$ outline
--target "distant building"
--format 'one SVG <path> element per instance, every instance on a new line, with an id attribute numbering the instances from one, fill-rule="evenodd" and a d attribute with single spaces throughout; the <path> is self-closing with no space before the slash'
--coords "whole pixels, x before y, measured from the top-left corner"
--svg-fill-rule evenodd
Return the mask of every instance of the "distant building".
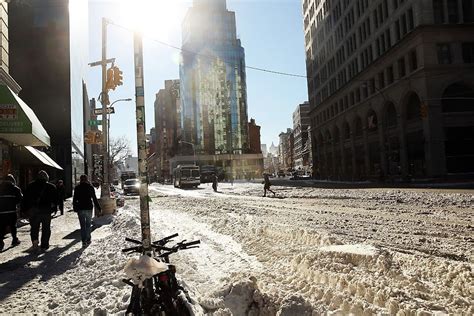
<path id="1" fill-rule="evenodd" d="M 261 151 L 263 156 L 266 157 L 268 156 L 268 152 L 267 145 L 265 144 L 261 144 Z"/>
<path id="2" fill-rule="evenodd" d="M 278 148 L 279 148 L 278 152 L 279 160 L 280 167 L 286 170 L 292 168 L 291 161 L 293 156 L 291 152 L 292 148 L 289 148 L 293 141 L 290 141 L 290 137 L 292 137 L 293 132 L 291 128 L 288 128 L 286 132 L 283 132 L 279 134 L 279 144 Z"/>
<path id="3" fill-rule="evenodd" d="M 260 137 L 261 139 L 260 131 L 261 127 L 258 125 L 256 125 L 255 119 L 251 118 L 250 122 L 248 123 L 249 139 L 249 146 L 250 144 L 249 153 L 252 154 L 260 154 L 262 153 L 261 148 L 261 144 Z"/>
<path id="4" fill-rule="evenodd" d="M 306 143 L 308 139 L 308 135 L 307 130 L 310 123 L 309 111 L 310 109 L 309 102 L 305 102 L 305 103 L 298 105 L 296 109 L 293 114 L 293 123 L 294 145 L 294 169 L 307 169 L 310 163 L 309 160 L 309 153 L 304 150 Z"/>
<path id="5" fill-rule="evenodd" d="M 323 178 L 345 179 L 416 178 L 451 177 L 472 174 L 474 170 L 474 115 L 472 98 L 474 98 L 474 12 L 472 1 L 442 0 L 417 1 L 413 0 L 401 1 L 325 1 L 303 0 L 307 75 L 313 143 L 313 167 L 319 170 Z"/>
<path id="6" fill-rule="evenodd" d="M 182 49 L 182 62 L 180 68 L 180 80 L 182 95 L 182 139 L 193 144 L 197 153 L 209 155 L 220 154 L 244 154 L 249 150 L 248 135 L 247 95 L 245 65 L 245 53 L 240 41 L 237 37 L 235 13 L 227 10 L 226 0 L 193 0 L 193 6 L 188 11 L 183 24 Z M 203 58 L 199 54 L 208 56 Z"/>
<path id="7" fill-rule="evenodd" d="M 275 157 L 279 155 L 279 147 L 275 145 L 274 145 L 273 141 L 269 149 L 269 153 L 274 156 L 275 156 Z"/>
<path id="8" fill-rule="evenodd" d="M 155 117 L 156 139 L 155 148 L 156 146 L 156 155 L 155 159 L 158 164 L 156 167 L 157 173 L 157 178 L 162 179 L 170 179 L 172 175 L 172 170 L 170 170 L 170 158 L 179 153 L 179 143 L 178 142 L 181 137 L 181 119 L 180 84 L 179 80 L 166 80 L 164 89 L 162 89 L 156 94 L 155 107 Z"/>

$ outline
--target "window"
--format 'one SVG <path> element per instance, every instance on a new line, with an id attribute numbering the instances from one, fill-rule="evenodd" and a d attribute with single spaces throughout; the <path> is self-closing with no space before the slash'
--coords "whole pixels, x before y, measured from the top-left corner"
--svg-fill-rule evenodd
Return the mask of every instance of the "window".
<path id="1" fill-rule="evenodd" d="M 408 29 L 409 31 L 413 30 L 414 26 L 414 21 L 413 10 L 411 7 L 407 12 Z"/>
<path id="2" fill-rule="evenodd" d="M 464 0 L 466 1 L 462 1 L 463 11 L 463 19 L 464 23 L 473 23 L 474 21 L 474 1 L 470 0 Z"/>
<path id="3" fill-rule="evenodd" d="M 385 87 L 385 82 L 384 73 L 383 71 L 378 74 L 378 80 L 379 88 L 381 89 Z"/>
<path id="4" fill-rule="evenodd" d="M 437 46 L 438 60 L 439 64 L 448 64 L 452 63 L 452 59 L 451 55 L 450 44 L 446 43 L 442 43 L 444 44 L 438 44 Z"/>
<path id="5" fill-rule="evenodd" d="M 370 79 L 368 83 L 369 83 L 369 93 L 371 94 L 375 93 L 376 89 L 375 91 L 375 81 L 373 77 L 372 79 Z"/>
<path id="6" fill-rule="evenodd" d="M 414 50 L 410 52 L 409 57 L 410 67 L 410 71 L 413 71 L 417 69 L 418 67 L 417 55 L 416 50 Z"/>
<path id="7" fill-rule="evenodd" d="M 394 82 L 394 79 L 393 66 L 391 66 L 387 68 L 387 83 L 388 85 Z"/>
<path id="8" fill-rule="evenodd" d="M 443 1 L 441 0 L 433 0 L 433 4 L 434 20 L 435 24 L 440 24 L 444 23 L 444 18 Z"/>
<path id="9" fill-rule="evenodd" d="M 471 43 L 463 43 L 462 45 L 463 59 L 464 63 L 474 63 L 474 42 L 469 42 Z"/>
<path id="10" fill-rule="evenodd" d="M 401 78 L 405 76 L 406 74 L 406 70 L 405 61 L 404 57 L 403 57 L 398 60 L 398 68 L 399 78 Z"/>
<path id="11" fill-rule="evenodd" d="M 449 23 L 457 23 L 459 22 L 458 9 L 458 0 L 447 0 L 448 12 L 448 19 Z"/>

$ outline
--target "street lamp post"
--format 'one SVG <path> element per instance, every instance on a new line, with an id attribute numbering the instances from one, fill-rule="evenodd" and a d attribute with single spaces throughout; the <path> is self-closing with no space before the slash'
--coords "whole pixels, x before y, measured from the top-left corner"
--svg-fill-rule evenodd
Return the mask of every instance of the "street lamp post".
<path id="1" fill-rule="evenodd" d="M 109 157 L 109 165 L 113 164 L 112 163 L 112 161 L 110 161 L 111 148 L 110 147 L 110 114 L 112 113 L 107 113 L 107 125 L 108 129 L 107 134 L 107 153 Z M 112 108 L 113 105 L 118 102 L 125 102 L 132 101 L 132 98 L 125 98 L 123 99 L 119 99 L 115 101 L 110 104 L 109 108 Z M 108 177 L 109 175 L 108 183 L 112 183 L 110 178 L 111 176 L 110 168 L 108 165 L 109 170 Z"/>
<path id="2" fill-rule="evenodd" d="M 193 149 L 194 165 L 196 165 L 196 156 L 195 147 L 193 143 L 181 140 L 179 142 L 180 144 L 183 143 L 191 145 Z"/>

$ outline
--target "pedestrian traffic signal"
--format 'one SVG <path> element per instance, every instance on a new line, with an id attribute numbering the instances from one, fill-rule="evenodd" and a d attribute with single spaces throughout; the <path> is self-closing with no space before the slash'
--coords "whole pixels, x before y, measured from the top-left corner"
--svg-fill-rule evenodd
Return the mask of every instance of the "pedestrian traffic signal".
<path id="1" fill-rule="evenodd" d="M 123 72 L 116 66 L 114 66 L 113 69 L 113 79 L 115 87 L 118 86 L 123 85 L 123 81 L 122 83 L 123 77 Z"/>
<path id="2" fill-rule="evenodd" d="M 114 67 L 107 70 L 106 79 L 106 84 L 105 86 L 106 90 L 115 90 L 116 87 L 114 77 L 114 68 L 116 67 Z"/>

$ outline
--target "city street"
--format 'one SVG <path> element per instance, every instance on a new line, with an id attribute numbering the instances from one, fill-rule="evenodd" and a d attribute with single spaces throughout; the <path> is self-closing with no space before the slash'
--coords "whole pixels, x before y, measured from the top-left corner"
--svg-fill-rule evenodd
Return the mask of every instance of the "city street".
<path id="1" fill-rule="evenodd" d="M 254 183 L 219 184 L 218 193 L 213 192 L 210 184 L 203 184 L 197 189 L 183 190 L 156 184 L 150 185 L 152 230 L 155 239 L 178 231 L 180 239 L 201 239 L 202 246 L 170 257 L 194 300 L 195 314 L 234 315 L 316 315 L 324 312 L 366 314 L 382 312 L 409 316 L 422 311 L 435 314 L 472 314 L 474 282 L 473 223 L 474 196 L 472 191 L 413 190 L 404 189 L 339 190 L 274 186 L 276 197 L 262 197 L 263 185 Z M 128 195 L 125 206 L 116 216 L 97 220 L 92 245 L 85 250 L 69 239 L 78 225 L 75 213 L 53 219 L 53 249 L 32 259 L 31 255 L 21 252 L 28 247 L 28 225 L 20 228 L 22 244 L 1 254 L 0 267 L 0 302 L 6 312 L 35 312 L 70 313 L 101 312 L 121 313 L 126 309 L 130 288 L 120 282 L 123 267 L 128 257 L 120 253 L 126 236 L 139 238 L 140 231 L 138 197 Z M 18 277 L 14 280 L 8 279 L 12 272 Z"/>

